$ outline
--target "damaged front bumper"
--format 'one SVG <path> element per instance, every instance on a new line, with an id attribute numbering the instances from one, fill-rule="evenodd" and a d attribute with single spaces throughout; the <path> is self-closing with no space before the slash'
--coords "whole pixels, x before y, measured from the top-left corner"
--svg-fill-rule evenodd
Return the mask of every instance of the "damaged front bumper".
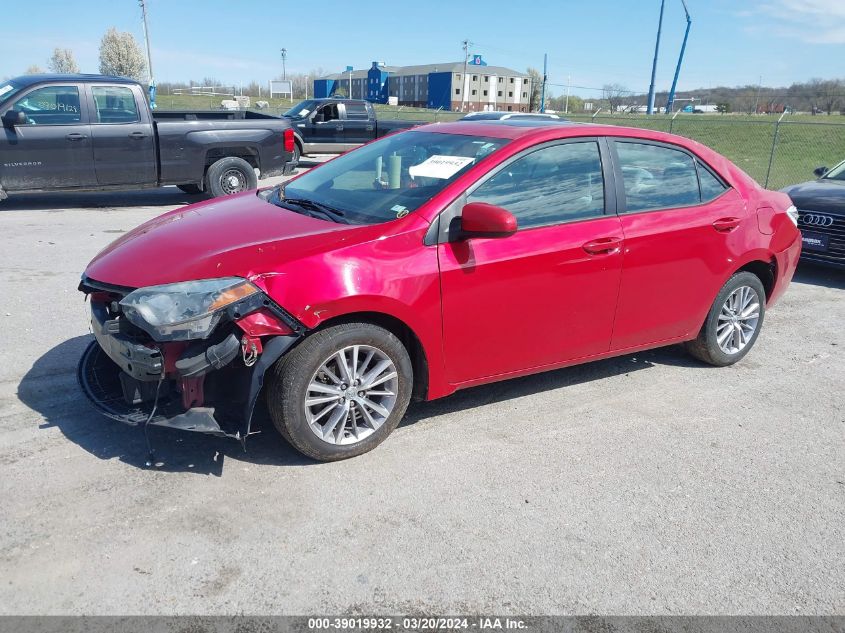
<path id="1" fill-rule="evenodd" d="M 91 301 L 91 326 L 95 339 L 84 352 L 78 367 L 78 380 L 83 391 L 99 412 L 112 419 L 132 426 L 148 424 L 235 438 L 244 441 L 250 433 L 255 406 L 267 370 L 302 337 L 304 328 L 279 308 L 280 317 L 273 313 L 275 304 L 266 297 L 252 309 L 243 305 L 234 307 L 230 313 L 240 318 L 225 319 L 206 340 L 160 343 L 131 325 L 120 315 L 118 300 L 127 291 L 83 279 L 80 289 L 89 294 Z"/>

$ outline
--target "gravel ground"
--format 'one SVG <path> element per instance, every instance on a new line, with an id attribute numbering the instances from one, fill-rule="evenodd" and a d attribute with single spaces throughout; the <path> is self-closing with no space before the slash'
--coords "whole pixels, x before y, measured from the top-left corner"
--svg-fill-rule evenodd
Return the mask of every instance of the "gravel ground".
<path id="1" fill-rule="evenodd" d="M 245 453 L 234 441 L 157 429 L 152 434 L 163 466 L 146 470 L 143 435 L 94 413 L 75 384 L 76 361 L 89 340 L 86 305 L 75 287 L 87 261 L 116 236 L 148 218 L 193 199 L 172 188 L 128 194 L 56 194 L 15 198 L 0 204 L 0 351 L 0 614 L 307 614 L 491 612 L 521 614 L 832 614 L 845 612 L 845 371 L 844 367 L 845 273 L 801 266 L 790 291 L 768 316 L 755 350 L 739 365 L 721 370 L 702 366 L 672 347 L 465 391 L 440 401 L 413 405 L 405 422 L 374 452 L 342 463 L 317 464 L 298 456 L 266 422 Z"/>

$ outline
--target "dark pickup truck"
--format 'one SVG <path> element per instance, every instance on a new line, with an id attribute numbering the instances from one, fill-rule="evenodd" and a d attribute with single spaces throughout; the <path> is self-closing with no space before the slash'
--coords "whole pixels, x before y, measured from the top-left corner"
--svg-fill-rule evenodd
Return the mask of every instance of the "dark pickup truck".
<path id="1" fill-rule="evenodd" d="M 133 189 L 175 185 L 187 193 L 207 192 L 217 197 L 257 188 L 257 178 L 292 172 L 296 164 L 294 133 L 288 120 L 252 112 L 151 112 L 142 85 L 124 78 L 93 75 L 31 75 L 0 82 L 0 117 L 3 129 L 0 135 L 0 201 L 10 192 Z"/>
<path id="2" fill-rule="evenodd" d="M 333 98 L 304 100 L 283 114 L 283 118 L 290 120 L 294 127 L 297 153 L 302 155 L 322 153 L 342 153 L 390 133 L 420 125 L 423 121 L 382 120 L 378 121 L 372 104 L 364 100 Z"/>

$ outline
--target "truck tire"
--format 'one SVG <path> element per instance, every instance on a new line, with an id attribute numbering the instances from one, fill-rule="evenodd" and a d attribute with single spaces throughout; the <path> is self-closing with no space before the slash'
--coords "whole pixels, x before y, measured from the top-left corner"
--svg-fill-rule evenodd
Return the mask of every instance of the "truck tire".
<path id="1" fill-rule="evenodd" d="M 215 197 L 220 197 L 240 193 L 244 191 L 257 189 L 257 178 L 254 168 L 246 161 L 237 157 L 225 157 L 214 162 L 207 170 L 205 180 L 205 189 Z"/>
<path id="2" fill-rule="evenodd" d="M 300 145 L 298 142 L 294 142 L 294 148 L 293 155 L 291 161 L 294 165 L 298 165 L 299 162 L 302 156 L 302 150 Z"/>
<path id="3" fill-rule="evenodd" d="M 195 184 L 182 184 L 177 186 L 181 191 L 187 194 L 194 195 L 202 193 L 203 189 L 199 185 Z"/>

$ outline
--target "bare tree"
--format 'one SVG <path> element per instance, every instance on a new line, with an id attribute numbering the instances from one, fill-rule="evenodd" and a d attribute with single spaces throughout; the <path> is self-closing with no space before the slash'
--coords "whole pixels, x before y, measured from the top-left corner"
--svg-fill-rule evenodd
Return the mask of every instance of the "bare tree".
<path id="1" fill-rule="evenodd" d="M 40 74 L 44 73 L 44 70 L 42 69 L 37 65 L 31 65 L 26 69 L 25 74 L 29 75 L 34 74 Z"/>
<path id="2" fill-rule="evenodd" d="M 120 76 L 140 80 L 146 76 L 146 65 L 143 53 L 131 33 L 118 31 L 112 26 L 103 37 L 100 46 L 100 70 L 101 74 Z"/>
<path id="3" fill-rule="evenodd" d="M 63 74 L 67 73 L 72 74 L 79 73 L 79 67 L 75 59 L 72 51 L 68 49 L 55 48 L 53 54 L 48 62 L 48 66 L 51 72 Z"/>
<path id="4" fill-rule="evenodd" d="M 602 88 L 602 98 L 608 102 L 611 114 L 612 113 L 618 110 L 622 104 L 625 97 L 631 93 L 625 86 L 615 83 L 613 84 L 605 84 Z"/>
<path id="5" fill-rule="evenodd" d="M 529 97 L 529 111 L 538 111 L 540 107 L 541 96 L 543 79 L 541 73 L 535 69 L 530 67 L 526 69 L 531 83 Z"/>

